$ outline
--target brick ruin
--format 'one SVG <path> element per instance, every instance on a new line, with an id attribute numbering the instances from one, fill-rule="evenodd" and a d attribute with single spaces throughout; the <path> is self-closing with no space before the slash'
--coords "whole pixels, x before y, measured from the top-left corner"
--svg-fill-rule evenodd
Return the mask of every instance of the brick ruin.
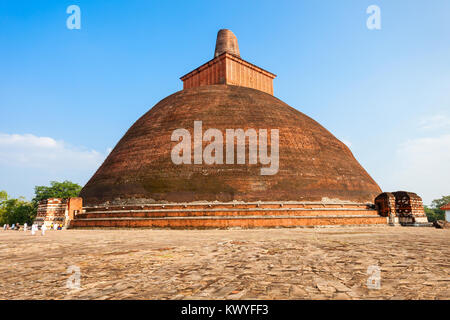
<path id="1" fill-rule="evenodd" d="M 392 193 L 386 192 L 383 193 L 376 197 L 375 201 L 375 205 L 377 210 L 380 215 L 380 216 L 387 217 L 389 218 L 389 222 L 390 224 L 394 224 L 395 214 L 395 197 Z"/>
<path id="2" fill-rule="evenodd" d="M 40 226 L 44 225 L 48 228 L 53 224 L 61 225 L 66 228 L 72 219 L 73 220 L 76 214 L 82 211 L 82 198 L 77 197 L 75 198 L 51 198 L 40 201 L 38 205 L 36 218 L 34 222 Z"/>
<path id="3" fill-rule="evenodd" d="M 427 223 L 428 220 L 424 211 L 422 200 L 417 194 L 410 192 L 398 191 L 393 193 L 385 192 L 375 198 L 375 205 L 380 215 L 384 217 L 388 217 L 390 225 L 421 223 Z"/>

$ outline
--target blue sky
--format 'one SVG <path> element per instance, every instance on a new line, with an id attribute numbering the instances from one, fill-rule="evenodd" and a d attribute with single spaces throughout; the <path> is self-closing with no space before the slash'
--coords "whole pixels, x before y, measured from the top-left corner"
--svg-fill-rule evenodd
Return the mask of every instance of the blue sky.
<path id="1" fill-rule="evenodd" d="M 51 180 L 67 179 L 84 184 L 129 127 L 144 113 L 161 99 L 182 88 L 180 77 L 213 57 L 217 30 L 228 27 L 237 35 L 242 58 L 278 75 L 274 82 L 275 96 L 315 119 L 350 147 L 355 156 L 385 191 L 408 190 L 423 196 L 425 203 L 450 193 L 450 0 L 424 0 L 260 1 L 43 1 L 1 0 L 0 9 L 0 188 L 15 196 L 23 195 L 31 199 L 34 185 L 46 185 Z M 73 3 L 81 8 L 81 30 L 69 30 L 66 26 L 66 8 Z M 367 7 L 374 4 L 381 8 L 381 30 L 370 30 L 366 27 Z"/>

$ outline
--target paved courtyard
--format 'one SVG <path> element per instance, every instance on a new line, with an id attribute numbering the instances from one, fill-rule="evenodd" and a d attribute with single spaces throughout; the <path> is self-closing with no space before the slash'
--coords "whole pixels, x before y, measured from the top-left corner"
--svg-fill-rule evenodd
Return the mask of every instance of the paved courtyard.
<path id="1" fill-rule="evenodd" d="M 0 299 L 450 299 L 450 231 L 431 228 L 397 227 L 368 227 L 301 229 L 215 230 L 75 230 L 47 231 L 46 236 L 34 235 L 20 231 L 0 231 Z M 80 288 L 67 288 L 67 283 L 73 287 L 77 285 L 76 276 L 77 267 L 80 271 Z M 379 286 L 377 290 L 377 267 L 380 271 Z"/>

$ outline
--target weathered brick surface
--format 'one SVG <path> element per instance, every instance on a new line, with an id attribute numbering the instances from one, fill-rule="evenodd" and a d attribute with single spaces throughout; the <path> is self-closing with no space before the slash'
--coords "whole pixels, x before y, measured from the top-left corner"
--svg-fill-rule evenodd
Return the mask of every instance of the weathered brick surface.
<path id="1" fill-rule="evenodd" d="M 182 77 L 180 78 L 183 82 L 183 88 L 186 89 L 202 86 L 218 84 L 226 84 L 247 87 L 259 90 L 267 93 L 273 95 L 273 79 L 277 76 L 240 58 L 227 53 L 224 53 Z"/>
<path id="2" fill-rule="evenodd" d="M 43 200 L 39 202 L 37 210 L 37 215 L 35 221 L 38 225 L 44 224 L 48 227 L 52 224 L 65 224 L 66 217 L 67 203 L 67 199 L 55 198 L 48 198 L 50 199 Z"/>
<path id="3" fill-rule="evenodd" d="M 99 212 L 108 212 L 124 210 L 175 210 L 196 209 L 200 210 L 215 209 L 256 209 L 258 208 L 263 209 L 267 208 L 278 209 L 282 208 L 287 209 L 296 209 L 300 208 L 307 209 L 332 209 L 339 208 L 344 209 L 346 208 L 356 210 L 367 210 L 370 204 L 366 203 L 344 202 L 339 203 L 331 202 L 295 202 L 290 202 L 203 202 L 181 203 L 148 204 L 116 204 L 88 206 L 84 207 L 86 213 Z"/>
<path id="4" fill-rule="evenodd" d="M 182 90 L 164 99 L 138 120 L 127 132 L 83 189 L 80 195 L 87 206 L 115 201 L 126 202 L 132 199 L 146 199 L 147 203 L 157 202 L 230 201 L 320 201 L 324 198 L 373 203 L 374 199 L 382 190 L 355 159 L 348 147 L 337 139 L 317 122 L 272 96 L 261 91 L 243 87 L 224 85 L 211 85 Z M 269 177 L 260 174 L 261 164 L 208 164 L 174 165 L 171 159 L 171 150 L 178 142 L 171 142 L 171 134 L 175 129 L 184 128 L 192 133 L 195 120 L 203 120 L 203 130 L 214 128 L 224 132 L 228 129 L 278 129 L 280 134 L 279 149 L 279 172 Z M 248 139 L 245 146 L 248 152 Z"/>
<path id="5" fill-rule="evenodd" d="M 81 227 L 141 227 L 164 228 L 257 228 L 335 225 L 353 225 L 386 224 L 388 219 L 379 216 L 377 211 L 369 208 L 367 204 L 347 203 L 266 203 L 241 203 L 233 204 L 221 203 L 199 204 L 177 204 L 132 206 L 92 207 L 84 208 L 84 212 L 77 215 L 71 226 L 76 228 Z"/>
<path id="6" fill-rule="evenodd" d="M 67 206 L 68 214 L 68 218 L 72 220 L 75 216 L 78 213 L 82 212 L 83 203 L 82 198 L 78 197 L 74 198 L 70 198 L 69 197 Z"/>
<path id="7" fill-rule="evenodd" d="M 388 192 L 384 192 L 379 195 L 375 198 L 375 205 L 380 215 L 384 217 L 388 217 L 392 215 L 396 216 L 396 205 L 395 198 L 394 194 Z"/>
<path id="8" fill-rule="evenodd" d="M 178 219 L 174 218 L 170 219 L 149 219 L 130 219 L 122 218 L 116 219 L 112 218 L 96 219 L 89 219 L 73 220 L 72 225 L 76 228 L 115 228 L 119 227 L 132 228 L 138 227 L 143 228 L 201 229 L 206 228 L 220 229 L 237 228 L 258 228 L 291 227 L 333 226 L 354 225 L 384 225 L 387 223 L 386 218 L 377 216 L 364 216 L 358 217 L 338 216 L 330 217 L 323 216 L 319 217 L 302 217 L 276 218 L 262 217 L 254 218 L 250 217 L 242 218 L 241 217 L 227 218 L 218 217 L 213 219 L 198 219 L 194 218 L 184 219 Z"/>
<path id="9" fill-rule="evenodd" d="M 236 37 L 231 30 L 225 29 L 220 29 L 217 35 L 216 45 L 215 50 L 214 57 L 217 57 L 226 52 L 230 54 L 232 54 L 238 57 L 240 57 L 240 53 L 237 39 Z"/>
<path id="10" fill-rule="evenodd" d="M 399 217 L 426 217 L 423 206 L 422 200 L 416 193 L 402 191 L 398 191 L 393 193 L 395 197 L 396 201 L 396 212 Z"/>
<path id="11" fill-rule="evenodd" d="M 391 193 L 385 192 L 379 195 L 375 199 L 375 204 L 380 216 L 389 217 L 392 223 L 400 222 L 403 223 L 426 222 L 427 220 L 423 206 L 422 199 L 417 194 L 409 192 L 400 191 Z"/>

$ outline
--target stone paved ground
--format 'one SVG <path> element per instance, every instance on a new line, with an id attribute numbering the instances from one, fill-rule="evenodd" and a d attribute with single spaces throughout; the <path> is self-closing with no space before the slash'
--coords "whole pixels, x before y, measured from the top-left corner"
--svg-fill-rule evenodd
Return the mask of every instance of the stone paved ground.
<path id="1" fill-rule="evenodd" d="M 32 236 L 21 231 L 0 231 L 0 299 L 233 299 L 450 299 L 450 231 L 431 228 L 384 227 L 360 227 L 308 229 L 210 230 L 80 230 L 48 231 L 45 236 Z M 378 265 L 381 270 L 381 286 L 380 290 L 367 288 L 367 268 L 372 265 Z M 81 289 L 67 289 L 66 284 L 69 275 L 66 269 L 72 265 L 78 266 L 81 271 Z"/>

